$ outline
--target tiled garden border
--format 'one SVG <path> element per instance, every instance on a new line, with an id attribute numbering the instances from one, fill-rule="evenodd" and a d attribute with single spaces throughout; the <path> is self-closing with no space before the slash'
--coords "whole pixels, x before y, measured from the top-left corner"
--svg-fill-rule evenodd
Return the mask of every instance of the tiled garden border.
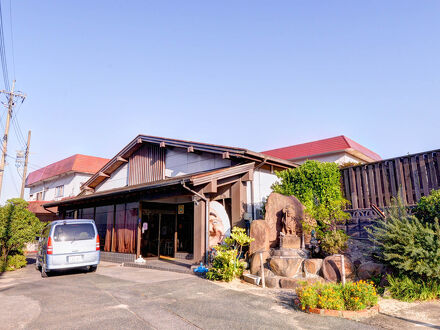
<path id="1" fill-rule="evenodd" d="M 309 313 L 321 315 L 326 316 L 332 316 L 355 320 L 358 319 L 362 318 L 369 317 L 379 314 L 379 305 L 376 305 L 376 306 L 362 310 L 358 311 L 344 311 L 334 310 L 315 308 L 310 308 L 306 311 Z"/>
<path id="2" fill-rule="evenodd" d="M 334 310 L 315 308 L 309 308 L 303 311 L 313 314 L 316 314 L 326 316 L 330 316 L 339 317 L 347 319 L 356 320 L 367 317 L 370 317 L 379 314 L 379 305 L 377 305 L 363 310 L 355 311 L 344 311 Z M 300 302 L 297 297 L 294 301 L 295 305 L 301 308 Z"/>

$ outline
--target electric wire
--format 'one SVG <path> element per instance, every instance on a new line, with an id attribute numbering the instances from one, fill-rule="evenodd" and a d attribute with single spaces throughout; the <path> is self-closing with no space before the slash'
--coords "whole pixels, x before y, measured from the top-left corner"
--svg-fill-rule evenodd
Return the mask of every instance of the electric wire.
<path id="1" fill-rule="evenodd" d="M 13 79 L 15 80 L 16 75 L 15 74 L 15 58 L 14 54 L 13 29 L 12 10 L 12 0 L 9 0 L 9 4 L 10 24 L 11 44 L 12 63 L 13 65 Z"/>
<path id="2" fill-rule="evenodd" d="M 8 72 L 6 55 L 5 50 L 5 42 L 3 24 L 3 16 L 2 12 L 1 1 L 0 2 L 0 55 L 2 67 L 5 88 L 8 92 L 10 89 L 9 80 L 9 76 Z M 8 96 L 11 97 L 13 96 Z"/>

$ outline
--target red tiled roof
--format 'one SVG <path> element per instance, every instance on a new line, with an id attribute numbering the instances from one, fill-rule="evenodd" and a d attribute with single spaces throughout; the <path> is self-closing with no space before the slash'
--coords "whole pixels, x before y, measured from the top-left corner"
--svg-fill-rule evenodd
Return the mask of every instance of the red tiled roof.
<path id="1" fill-rule="evenodd" d="M 54 212 L 56 213 L 57 211 L 57 207 L 53 208 L 51 208 L 51 212 L 43 207 L 44 204 L 48 203 L 48 201 L 29 201 L 28 204 L 28 210 L 35 214 L 50 214 Z"/>
<path id="2" fill-rule="evenodd" d="M 102 166 L 108 162 L 108 159 L 97 157 L 77 154 L 67 158 L 51 164 L 38 170 L 31 172 L 28 176 L 26 180 L 26 186 L 32 185 L 37 182 L 51 178 L 67 172 L 75 172 L 93 174 L 97 172 Z"/>
<path id="3" fill-rule="evenodd" d="M 316 155 L 346 150 L 349 149 L 353 149 L 361 153 L 375 161 L 381 160 L 381 157 L 377 154 L 369 149 L 350 139 L 342 135 L 340 136 L 334 137 L 316 141 L 281 148 L 265 151 L 261 153 L 287 160 L 309 157 Z"/>

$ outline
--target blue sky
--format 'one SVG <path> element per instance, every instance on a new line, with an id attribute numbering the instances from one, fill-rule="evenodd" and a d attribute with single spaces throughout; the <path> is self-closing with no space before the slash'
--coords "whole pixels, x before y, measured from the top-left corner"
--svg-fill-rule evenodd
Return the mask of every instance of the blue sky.
<path id="1" fill-rule="evenodd" d="M 31 128 L 32 138 L 30 160 L 32 170 L 77 153 L 111 157 L 139 133 L 243 147 L 259 151 L 343 134 L 368 147 L 385 158 L 439 148 L 440 26 L 440 1 L 275 1 L 39 1 L 13 1 L 12 8 L 16 86 L 29 96 L 17 114 L 24 136 Z M 18 177 L 13 158 L 9 158 L 1 200 L 17 195 Z M 10 76 L 13 76 L 9 19 L 9 1 L 2 0 Z M 13 131 L 8 153 L 13 156 L 20 147 Z"/>

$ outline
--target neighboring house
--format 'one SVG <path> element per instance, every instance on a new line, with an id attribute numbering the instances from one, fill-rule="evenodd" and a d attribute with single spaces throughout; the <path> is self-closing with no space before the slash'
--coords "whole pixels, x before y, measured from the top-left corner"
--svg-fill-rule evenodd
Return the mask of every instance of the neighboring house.
<path id="1" fill-rule="evenodd" d="M 103 260 L 131 261 L 140 256 L 146 258 L 164 256 L 189 259 L 195 262 L 201 261 L 215 241 L 235 225 L 245 226 L 245 219 L 258 218 L 264 200 L 271 191 L 270 187 L 278 179 L 273 171 L 296 167 L 292 162 L 239 148 L 150 136 L 139 135 L 104 165 L 82 185 L 82 192 L 75 198 L 48 203 L 45 207 L 58 207 L 60 216 L 66 218 L 92 218 L 98 226 Z"/>
<path id="2" fill-rule="evenodd" d="M 26 180 L 26 188 L 30 188 L 29 195 L 29 209 L 35 213 L 42 221 L 53 220 L 55 210 L 48 211 L 43 208 L 44 201 L 54 201 L 75 196 L 79 194 L 81 185 L 85 182 L 106 163 L 109 159 L 77 154 L 54 163 L 32 172 L 28 176 Z"/>
<path id="3" fill-rule="evenodd" d="M 339 136 L 311 142 L 265 151 L 261 152 L 268 155 L 291 161 L 296 163 L 301 164 L 307 160 L 315 160 L 323 162 L 334 162 L 338 164 L 351 163 L 368 163 L 382 160 L 381 157 L 376 153 L 345 136 Z"/>

